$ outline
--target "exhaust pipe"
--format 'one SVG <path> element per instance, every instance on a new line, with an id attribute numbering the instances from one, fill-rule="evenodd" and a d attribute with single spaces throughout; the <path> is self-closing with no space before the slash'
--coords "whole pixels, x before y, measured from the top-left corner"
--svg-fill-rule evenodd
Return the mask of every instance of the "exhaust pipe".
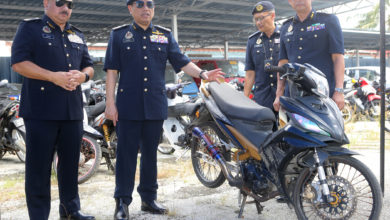
<path id="1" fill-rule="evenodd" d="M 216 148 L 214 144 L 206 134 L 198 127 L 194 127 L 192 131 L 194 135 L 198 137 L 199 139 L 203 141 L 203 145 L 205 146 L 209 153 L 213 158 L 215 160 L 216 160 L 224 175 L 226 179 L 227 179 L 230 186 L 234 186 L 240 188 L 241 188 L 242 184 L 243 184 L 241 180 L 238 180 L 234 178 L 228 170 L 225 159 L 224 158 L 220 153 L 218 149 Z"/>

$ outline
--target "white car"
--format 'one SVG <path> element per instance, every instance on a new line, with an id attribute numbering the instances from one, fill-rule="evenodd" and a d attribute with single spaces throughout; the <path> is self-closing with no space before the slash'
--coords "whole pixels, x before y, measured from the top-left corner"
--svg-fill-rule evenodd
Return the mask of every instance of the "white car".
<path id="1" fill-rule="evenodd" d="M 353 78 L 357 80 L 361 77 L 365 77 L 371 83 L 375 81 L 375 82 L 380 83 L 380 67 L 378 66 L 360 66 L 358 67 L 351 67 L 345 68 L 345 75 L 351 78 Z M 386 66 L 386 88 L 390 88 L 390 68 Z M 349 84 L 348 82 L 345 88 L 348 88 Z"/>

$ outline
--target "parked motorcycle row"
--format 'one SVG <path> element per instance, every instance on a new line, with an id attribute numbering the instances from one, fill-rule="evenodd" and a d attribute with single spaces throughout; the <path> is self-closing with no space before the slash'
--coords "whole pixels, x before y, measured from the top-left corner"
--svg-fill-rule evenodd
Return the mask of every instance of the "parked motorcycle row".
<path id="1" fill-rule="evenodd" d="M 167 85 L 168 110 L 168 119 L 164 122 L 158 151 L 165 154 L 172 154 L 177 147 L 190 151 L 193 169 L 200 183 L 209 188 L 217 188 L 227 181 L 230 186 L 239 189 L 239 219 L 243 216 L 245 204 L 254 203 L 260 215 L 263 210 L 262 203 L 280 196 L 294 209 L 298 219 L 378 219 L 383 205 L 383 198 L 379 183 L 369 168 L 354 157 L 357 153 L 343 147 L 349 140 L 344 131 L 344 119 L 347 123 L 346 114 L 339 111 L 337 106 L 329 97 L 329 88 L 324 74 L 313 66 L 306 64 L 289 63 L 282 67 L 268 66 L 266 71 L 279 73 L 288 81 L 291 97 L 280 97 L 279 129 L 273 132 L 272 128 L 276 119 L 271 109 L 258 105 L 239 90 L 240 85 L 202 81 L 196 96 L 190 96 L 184 92 L 188 83 L 171 84 Z M 85 182 L 94 174 L 101 164 L 103 158 L 109 170 L 115 172 L 116 134 L 113 123 L 105 118 L 105 92 L 104 83 L 91 81 L 83 86 L 84 102 L 84 133 L 80 152 L 79 169 L 79 183 Z M 2 141 L 1 156 L 6 152 L 20 154 L 25 151 L 23 122 L 17 118 L 17 100 L 10 101 L 4 97 L 8 104 L 3 104 L 1 115 Z M 364 116 L 370 119 L 377 119 L 380 97 L 376 95 L 376 90 L 362 79 L 356 82 L 351 90 L 345 92 L 346 105 L 354 115 Z M 56 171 L 57 156 L 54 156 L 53 166 Z M 254 201 L 247 201 L 249 196 Z"/>

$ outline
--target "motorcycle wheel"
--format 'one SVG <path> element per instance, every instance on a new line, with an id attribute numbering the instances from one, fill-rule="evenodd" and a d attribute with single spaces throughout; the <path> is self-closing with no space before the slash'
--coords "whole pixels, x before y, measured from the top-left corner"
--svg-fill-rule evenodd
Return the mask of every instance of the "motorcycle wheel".
<path id="1" fill-rule="evenodd" d="M 109 150 L 109 154 L 106 154 L 105 158 L 107 163 L 108 168 L 114 175 L 115 173 L 116 161 L 116 157 L 117 139 L 117 135 L 115 129 L 111 134 L 110 138 L 111 148 L 113 149 Z"/>
<path id="2" fill-rule="evenodd" d="M 380 100 L 373 100 L 370 105 L 368 109 L 367 110 L 367 118 L 372 121 L 373 121 L 380 117 L 380 112 L 381 106 L 380 108 L 381 103 L 380 105 Z"/>
<path id="3" fill-rule="evenodd" d="M 169 142 L 164 133 L 164 131 L 162 131 L 161 134 L 159 144 L 157 149 L 158 151 L 159 152 L 163 154 L 173 154 L 175 151 L 174 147 L 171 146 Z"/>
<path id="4" fill-rule="evenodd" d="M 202 143 L 197 137 L 193 137 L 191 151 L 191 156 L 193 168 L 196 175 L 200 182 L 205 186 L 211 188 L 216 188 L 223 184 L 226 179 L 221 169 L 216 161 L 212 157 L 208 152 L 206 148 Z M 210 139 L 215 145 L 222 154 L 224 150 L 220 137 L 218 129 L 215 124 L 208 122 L 198 126 Z"/>
<path id="5" fill-rule="evenodd" d="M 102 155 L 100 145 L 98 145 L 97 141 L 93 138 L 88 135 L 84 134 L 82 138 L 79 161 L 78 178 L 78 183 L 80 184 L 85 182 L 94 175 L 94 174 L 98 169 L 99 168 Z M 55 153 L 53 162 L 53 166 L 56 176 L 57 174 L 57 170 L 58 158 L 57 153 Z"/>
<path id="6" fill-rule="evenodd" d="M 345 105 L 341 112 L 342 112 L 342 115 L 344 119 L 344 124 L 346 124 L 350 122 L 351 122 L 352 118 L 353 110 L 352 112 L 352 107 L 349 105 L 351 104 L 345 103 Z"/>
<path id="7" fill-rule="evenodd" d="M 16 147 L 19 149 L 15 151 L 15 152 L 17 156 L 21 162 L 25 162 L 26 156 L 26 151 L 25 136 L 23 133 L 16 129 L 13 129 L 11 135 L 12 133 L 12 138 L 14 142 L 14 143 L 19 142 L 19 143 Z"/>
<path id="8" fill-rule="evenodd" d="M 6 153 L 6 151 L 4 150 L 0 150 L 0 159 L 4 158 L 3 157 Z"/>
<path id="9" fill-rule="evenodd" d="M 317 173 L 317 170 L 313 171 L 309 168 L 305 168 L 301 173 L 297 180 L 293 195 L 295 209 L 298 219 L 352 219 L 356 220 L 361 219 L 379 219 L 383 201 L 381 190 L 380 186 L 372 172 L 362 162 L 352 157 L 339 156 L 329 157 L 324 166 L 327 181 L 329 188 L 330 194 L 335 201 L 329 203 L 323 200 L 322 192 Z"/>

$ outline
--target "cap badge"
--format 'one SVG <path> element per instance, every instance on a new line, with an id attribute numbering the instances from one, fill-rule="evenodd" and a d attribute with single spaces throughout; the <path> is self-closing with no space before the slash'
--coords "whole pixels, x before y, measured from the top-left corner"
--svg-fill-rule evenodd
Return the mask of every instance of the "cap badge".
<path id="1" fill-rule="evenodd" d="M 263 10 L 263 6 L 261 5 L 260 5 L 256 6 L 256 8 L 257 12 L 261 12 Z"/>

